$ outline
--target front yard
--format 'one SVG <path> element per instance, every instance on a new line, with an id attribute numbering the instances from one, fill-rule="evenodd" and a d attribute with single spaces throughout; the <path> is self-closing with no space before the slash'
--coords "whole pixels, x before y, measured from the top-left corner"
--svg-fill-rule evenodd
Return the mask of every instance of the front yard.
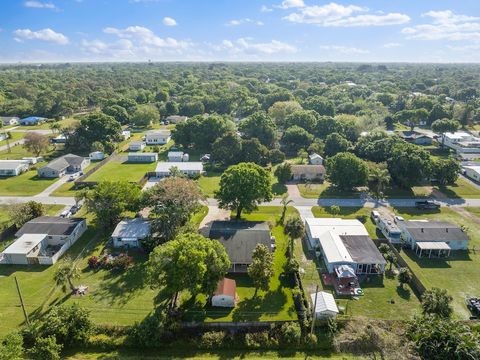
<path id="1" fill-rule="evenodd" d="M 49 186 L 58 180 L 58 178 L 50 179 L 37 177 L 37 170 L 30 170 L 18 176 L 8 177 L 0 177 L 0 196 L 30 196 L 35 195 L 43 191 Z"/>
<path id="2" fill-rule="evenodd" d="M 448 259 L 428 259 L 424 258 L 420 259 L 410 251 L 403 251 L 402 255 L 409 265 L 427 288 L 436 287 L 447 289 L 449 293 L 453 296 L 453 304 L 456 315 L 461 318 L 466 319 L 470 316 L 465 304 L 465 297 L 469 295 L 480 297 L 480 234 L 478 233 L 479 223 L 475 220 L 462 215 L 451 209 L 442 207 L 440 212 L 435 212 L 425 213 L 413 208 L 395 208 L 395 212 L 406 219 L 428 219 L 451 222 L 461 226 L 466 226 L 470 238 L 469 251 L 462 251 L 452 252 L 452 256 Z M 479 210 L 475 209 L 471 212 L 475 213 Z"/>

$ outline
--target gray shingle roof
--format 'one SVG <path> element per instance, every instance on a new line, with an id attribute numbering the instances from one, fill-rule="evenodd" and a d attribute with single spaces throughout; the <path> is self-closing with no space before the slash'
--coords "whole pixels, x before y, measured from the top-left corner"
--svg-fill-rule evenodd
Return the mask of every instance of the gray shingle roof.
<path id="1" fill-rule="evenodd" d="M 86 159 L 82 157 L 77 155 L 71 154 L 67 154 L 53 160 L 43 167 L 46 168 L 50 168 L 59 171 L 66 169 L 69 166 L 78 166 L 82 165 L 80 164 Z"/>
<path id="2" fill-rule="evenodd" d="M 451 223 L 439 221 L 405 221 L 405 228 L 410 234 L 415 241 L 426 241 L 430 242 L 439 241 L 462 241 L 469 240 L 468 235 L 459 227 Z"/>
<path id="3" fill-rule="evenodd" d="M 268 224 L 265 222 L 231 221 L 214 221 L 210 229 L 209 238 L 217 240 L 224 246 L 232 263 L 243 264 L 250 264 L 252 260 L 252 254 L 257 244 L 264 244 L 270 251 L 271 239 L 270 230 Z"/>
<path id="4" fill-rule="evenodd" d="M 84 218 L 67 218 L 46 216 L 42 216 L 34 219 L 30 221 L 23 225 L 21 229 L 16 233 L 16 236 L 19 237 L 24 234 L 37 234 L 60 235 L 70 235 L 76 227 L 80 222 L 84 221 Z"/>
<path id="5" fill-rule="evenodd" d="M 303 174 L 325 174 L 325 169 L 323 165 L 292 165 L 291 167 L 292 173 L 296 175 Z"/>
<path id="6" fill-rule="evenodd" d="M 345 246 L 351 257 L 356 263 L 363 264 L 387 264 L 384 258 L 372 240 L 369 236 L 361 235 L 340 235 L 340 238 Z"/>

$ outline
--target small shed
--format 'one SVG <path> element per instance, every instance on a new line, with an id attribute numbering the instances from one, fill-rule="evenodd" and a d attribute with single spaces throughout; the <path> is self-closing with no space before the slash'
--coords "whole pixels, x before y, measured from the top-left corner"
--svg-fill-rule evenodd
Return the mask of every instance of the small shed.
<path id="1" fill-rule="evenodd" d="M 105 158 L 105 154 L 103 152 L 99 151 L 93 151 L 95 152 L 91 152 L 89 155 L 90 160 L 97 161 L 103 160 Z"/>
<path id="2" fill-rule="evenodd" d="M 323 161 L 324 161 L 323 157 L 316 153 L 312 153 L 314 154 L 309 155 L 309 164 L 312 165 L 323 165 Z"/>
<path id="3" fill-rule="evenodd" d="M 320 292 L 311 294 L 312 306 L 315 306 L 315 313 L 316 319 L 325 319 L 329 318 L 336 317 L 339 312 L 339 310 L 332 294 L 327 292 L 321 291 Z M 316 298 L 316 306 L 315 303 L 315 296 Z"/>
<path id="4" fill-rule="evenodd" d="M 237 295 L 236 294 L 236 281 L 232 279 L 224 278 L 218 283 L 217 288 L 212 296 L 211 300 L 212 306 L 219 307 L 227 307 L 231 308 L 235 307 Z"/>

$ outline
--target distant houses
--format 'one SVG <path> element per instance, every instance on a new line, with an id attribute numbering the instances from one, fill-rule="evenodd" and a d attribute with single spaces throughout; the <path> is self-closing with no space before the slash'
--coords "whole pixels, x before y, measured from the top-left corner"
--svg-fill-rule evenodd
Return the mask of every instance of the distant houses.
<path id="1" fill-rule="evenodd" d="M 18 121 L 20 125 L 25 126 L 31 126 L 38 125 L 46 121 L 46 118 L 34 116 L 30 116 L 30 117 L 23 118 Z"/>
<path id="2" fill-rule="evenodd" d="M 33 264 L 52 265 L 70 248 L 85 231 L 87 227 L 85 218 L 68 218 L 44 216 L 33 219 L 26 223 L 15 235 L 17 239 L 8 247 L 2 252 L 0 264 L 12 264 L 29 265 Z"/>
<path id="3" fill-rule="evenodd" d="M 456 152 L 460 157 L 465 158 L 472 157 L 470 156 L 477 157 L 480 152 L 480 138 L 476 137 L 468 132 L 458 131 L 453 133 L 448 132 L 443 135 L 443 139 L 444 145 L 456 151 Z"/>
<path id="4" fill-rule="evenodd" d="M 116 227 L 111 236 L 113 243 L 114 248 L 137 248 L 141 247 L 141 242 L 150 235 L 151 231 L 150 223 L 146 220 L 142 218 L 136 218 L 132 219 L 125 219 L 120 222 Z"/>
<path id="5" fill-rule="evenodd" d="M 169 162 L 188 162 L 189 160 L 189 156 L 188 154 L 181 151 L 170 151 L 169 153 L 168 151 L 167 157 Z"/>
<path id="6" fill-rule="evenodd" d="M 82 171 L 90 164 L 90 159 L 79 156 L 72 154 L 66 154 L 50 162 L 46 165 L 38 169 L 38 176 L 45 178 L 54 178 L 61 177 L 69 173 L 74 173 Z"/>
<path id="7" fill-rule="evenodd" d="M 465 176 L 477 182 L 480 182 L 480 164 L 476 165 L 466 165 L 462 166 L 463 171 Z"/>
<path id="8" fill-rule="evenodd" d="M 432 137 L 426 135 L 417 131 L 399 131 L 395 133 L 405 141 L 416 145 L 426 146 L 431 145 L 433 141 Z"/>
<path id="9" fill-rule="evenodd" d="M 167 122 L 171 124 L 178 124 L 186 121 L 189 118 L 186 116 L 175 115 L 171 115 L 166 118 L 165 119 L 166 124 Z"/>
<path id="10" fill-rule="evenodd" d="M 323 182 L 325 179 L 325 175 L 326 171 L 323 165 L 291 165 L 292 179 L 298 181 L 306 181 L 304 180 Z"/>
<path id="11" fill-rule="evenodd" d="M 309 164 L 312 165 L 323 165 L 324 160 L 323 157 L 318 154 L 314 153 L 309 155 Z"/>
<path id="12" fill-rule="evenodd" d="M 231 263 L 230 273 L 246 273 L 248 267 L 252 262 L 252 255 L 257 244 L 264 244 L 271 252 L 272 248 L 272 239 L 270 229 L 267 222 L 231 221 L 214 221 L 211 225 L 209 232 L 208 237 L 219 241 L 225 248 Z"/>
<path id="13" fill-rule="evenodd" d="M 162 145 L 166 144 L 170 141 L 171 135 L 171 134 L 170 130 L 150 130 L 152 131 L 148 131 L 145 135 L 145 143 L 148 145 Z"/>
<path id="14" fill-rule="evenodd" d="M 146 144 L 144 142 L 140 141 L 134 141 L 129 143 L 129 147 L 128 150 L 131 151 L 142 151 L 146 146 Z"/>
<path id="15" fill-rule="evenodd" d="M 0 177 L 15 176 L 17 176 L 24 172 L 28 171 L 29 167 L 29 162 L 26 160 L 0 160 Z"/>
<path id="16" fill-rule="evenodd" d="M 101 151 L 94 151 L 89 154 L 89 157 L 91 161 L 99 161 L 103 160 L 106 156 L 104 155 L 106 154 Z"/>
<path id="17" fill-rule="evenodd" d="M 157 162 L 158 160 L 158 153 L 151 152 L 147 152 L 143 153 L 139 152 L 137 153 L 128 153 L 127 157 L 127 161 L 129 162 L 136 163 L 148 163 Z"/>
<path id="18" fill-rule="evenodd" d="M 161 178 L 171 176 L 172 168 L 176 168 L 180 172 L 187 176 L 192 177 L 201 175 L 204 171 L 202 162 L 159 162 L 156 167 L 155 173 L 157 177 Z"/>
<path id="19" fill-rule="evenodd" d="M 6 126 L 17 125 L 20 119 L 18 117 L 4 116 L 2 117 L 0 117 L 0 121 L 3 126 Z"/>

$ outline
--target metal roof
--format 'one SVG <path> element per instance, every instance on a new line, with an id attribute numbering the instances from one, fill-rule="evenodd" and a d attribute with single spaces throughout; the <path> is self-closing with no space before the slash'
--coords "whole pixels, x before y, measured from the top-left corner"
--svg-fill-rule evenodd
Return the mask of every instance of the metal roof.
<path id="1" fill-rule="evenodd" d="M 44 240 L 47 234 L 23 234 L 13 243 L 6 249 L 3 252 L 3 254 L 27 254 L 31 251 L 40 243 Z"/>
<path id="2" fill-rule="evenodd" d="M 452 249 L 450 247 L 447 243 L 443 242 L 418 242 L 417 245 L 420 249 L 425 250 L 448 250 Z"/>
<path id="3" fill-rule="evenodd" d="M 142 218 L 136 218 L 132 219 L 125 219 L 119 222 L 112 234 L 112 237 L 125 238 L 131 238 L 142 239 L 146 237 L 150 234 L 150 223 Z"/>
<path id="4" fill-rule="evenodd" d="M 177 168 L 181 171 L 203 171 L 203 163 L 201 162 L 159 162 L 156 167 L 156 172 L 169 172 L 172 167 L 176 167 Z"/>
<path id="5" fill-rule="evenodd" d="M 355 263 L 364 264 L 387 264 L 384 258 L 372 240 L 369 236 L 361 235 L 340 235 L 340 239 L 341 239 L 348 252 Z"/>
<path id="6" fill-rule="evenodd" d="M 311 294 L 312 305 L 315 306 L 315 310 L 315 313 L 323 313 L 328 312 L 339 313 L 339 310 L 336 303 L 334 298 L 333 295 L 327 292 L 321 291 L 316 294 L 314 293 Z M 317 297 L 317 301 L 315 305 L 315 297 Z"/>
<path id="7" fill-rule="evenodd" d="M 19 167 L 20 166 L 24 166 L 29 164 L 27 160 L 0 160 L 0 169 L 15 169 Z"/>

